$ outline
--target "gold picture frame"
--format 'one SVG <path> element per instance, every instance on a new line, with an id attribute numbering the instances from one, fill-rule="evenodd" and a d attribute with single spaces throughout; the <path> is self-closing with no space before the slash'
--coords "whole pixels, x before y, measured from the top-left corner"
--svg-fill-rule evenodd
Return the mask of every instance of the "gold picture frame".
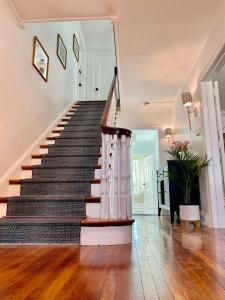
<path id="1" fill-rule="evenodd" d="M 47 82 L 48 80 L 49 62 L 49 57 L 43 46 L 39 40 L 37 36 L 34 36 L 33 45 L 33 54 L 32 63 L 34 67 L 45 81 Z"/>
<path id="2" fill-rule="evenodd" d="M 73 34 L 73 51 L 75 55 L 77 62 L 79 62 L 79 45 L 78 41 L 76 37 L 76 34 Z"/>
<path id="3" fill-rule="evenodd" d="M 57 34 L 57 50 L 56 52 L 59 59 L 64 69 L 66 69 L 67 61 L 67 50 L 62 38 L 60 34 Z"/>

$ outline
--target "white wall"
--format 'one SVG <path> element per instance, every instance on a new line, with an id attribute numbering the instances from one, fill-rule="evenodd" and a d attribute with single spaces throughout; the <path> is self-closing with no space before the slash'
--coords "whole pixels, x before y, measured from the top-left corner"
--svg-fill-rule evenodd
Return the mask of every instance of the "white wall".
<path id="1" fill-rule="evenodd" d="M 212 27 L 207 36 L 197 60 L 193 66 L 191 71 L 181 90 L 175 107 L 174 122 L 174 138 L 181 140 L 188 140 L 192 142 L 192 149 L 201 154 L 204 154 L 204 133 L 202 127 L 202 119 L 201 106 L 202 100 L 200 84 L 213 62 L 225 42 L 225 33 L 223 29 L 225 25 L 225 20 L 224 16 L 225 12 L 225 1 L 221 1 L 218 4 L 218 12 Z M 208 181 L 204 173 L 200 179 L 201 199 L 203 224 L 210 225 L 210 207 L 208 195 L 206 193 L 208 186 Z M 180 93 L 189 91 L 193 94 L 194 104 L 197 108 L 199 113 L 196 118 L 191 115 L 193 129 L 190 133 L 188 122 L 186 109 L 182 105 L 180 97 Z M 198 132 L 201 135 L 197 136 Z"/>
<path id="2" fill-rule="evenodd" d="M 78 41 L 81 34 L 79 22 L 30 24 L 24 29 L 19 28 L 15 18 L 5 1 L 0 1 L 0 34 L 1 38 L 0 43 L 0 108 L 0 151 L 1 155 L 0 174 L 0 178 L 10 167 L 40 135 L 66 107 L 71 102 L 77 98 L 77 75 L 78 65 L 72 51 L 72 37 L 73 33 L 77 33 Z M 49 81 L 46 83 L 37 72 L 32 65 L 32 59 L 33 37 L 36 34 L 50 56 Z M 56 41 L 57 33 L 60 33 L 67 48 L 68 54 L 67 68 L 65 71 L 56 55 Z"/>

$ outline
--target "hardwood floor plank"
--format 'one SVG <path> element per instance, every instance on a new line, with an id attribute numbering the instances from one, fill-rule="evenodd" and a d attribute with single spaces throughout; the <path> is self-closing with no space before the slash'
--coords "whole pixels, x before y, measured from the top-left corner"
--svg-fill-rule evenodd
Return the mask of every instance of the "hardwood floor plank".
<path id="1" fill-rule="evenodd" d="M 133 245 L 103 246 L 0 246 L 0 300 L 47 300 L 98 300 L 174 300 L 221 300 L 225 299 L 225 229 L 219 230 L 207 228 L 195 229 L 185 229 L 178 226 L 171 226 L 167 217 L 160 219 L 153 216 L 137 216 L 133 231 Z"/>

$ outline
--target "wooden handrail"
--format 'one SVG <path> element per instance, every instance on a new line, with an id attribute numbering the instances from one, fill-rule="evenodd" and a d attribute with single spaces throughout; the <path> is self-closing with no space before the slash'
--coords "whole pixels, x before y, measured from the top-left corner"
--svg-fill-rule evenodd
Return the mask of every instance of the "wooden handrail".
<path id="1" fill-rule="evenodd" d="M 117 76 L 117 68 L 116 66 L 114 77 L 111 86 L 106 104 L 104 110 L 101 120 L 100 124 L 101 128 L 101 131 L 106 134 L 115 134 L 119 136 L 125 135 L 126 136 L 131 136 L 132 132 L 128 129 L 121 128 L 117 127 L 113 127 L 107 126 L 107 122 L 109 114 L 110 109 L 112 102 L 114 90 L 116 86 Z M 117 99 L 116 100 L 117 102 Z M 117 106 L 117 103 L 116 104 Z"/>

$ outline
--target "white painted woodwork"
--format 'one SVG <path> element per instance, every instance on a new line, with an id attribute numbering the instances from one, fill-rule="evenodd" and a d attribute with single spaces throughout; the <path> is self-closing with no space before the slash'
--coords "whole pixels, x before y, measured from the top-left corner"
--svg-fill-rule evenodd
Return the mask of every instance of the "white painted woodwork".
<path id="1" fill-rule="evenodd" d="M 86 203 L 86 213 L 87 217 L 94 218 L 100 218 L 100 203 Z"/>
<path id="2" fill-rule="evenodd" d="M 130 171 L 130 138 L 123 135 L 120 138 L 116 135 L 102 134 L 102 159 L 101 194 L 101 218 L 108 219 L 127 219 L 131 218 L 132 211 L 131 208 L 131 195 L 130 180 L 131 176 Z M 109 154 L 112 153 L 112 156 Z"/>
<path id="3" fill-rule="evenodd" d="M 203 120 L 204 134 L 205 152 L 209 158 L 212 158 L 212 162 L 207 169 L 207 172 L 202 174 L 205 175 L 205 180 L 200 180 L 200 186 L 201 192 L 203 192 L 208 201 L 209 211 L 209 219 L 211 227 L 220 228 L 225 228 L 225 219 L 224 198 L 221 167 L 219 145 L 218 133 L 217 124 L 217 119 L 215 107 L 215 102 L 214 93 L 213 82 L 204 82 L 201 84 L 202 94 L 202 106 Z"/>
<path id="4" fill-rule="evenodd" d="M 132 242 L 132 225 L 128 225 L 130 226 L 117 226 L 95 227 L 81 227 L 81 245 L 111 245 L 124 244 L 128 244 Z"/>
<path id="5" fill-rule="evenodd" d="M 5 216 L 6 216 L 7 204 L 5 203 L 0 203 L 0 218 L 1 218 Z"/>
<path id="6" fill-rule="evenodd" d="M 91 195 L 94 196 L 98 197 L 101 196 L 101 184 L 91 184 Z"/>
<path id="7" fill-rule="evenodd" d="M 87 66 L 86 64 L 87 69 L 86 88 L 86 92 L 85 94 L 86 100 L 106 100 L 107 98 L 114 74 L 115 60 L 115 53 L 112 51 L 91 50 L 87 52 Z"/>

